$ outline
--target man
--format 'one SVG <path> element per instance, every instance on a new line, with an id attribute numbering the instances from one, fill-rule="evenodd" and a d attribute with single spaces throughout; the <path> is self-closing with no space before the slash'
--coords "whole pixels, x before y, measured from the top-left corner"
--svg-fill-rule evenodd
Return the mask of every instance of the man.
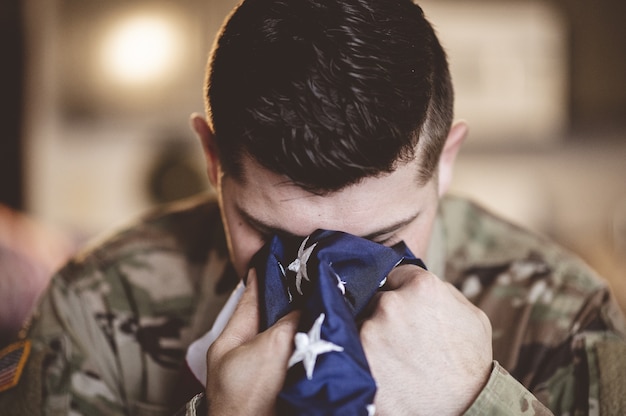
<path id="1" fill-rule="evenodd" d="M 389 246 L 402 241 L 428 265 L 428 271 L 413 265 L 398 266 L 389 274 L 385 289 L 374 296 L 369 314 L 360 327 L 360 340 L 378 387 L 375 398 L 376 414 L 525 414 L 623 412 L 624 322 L 605 285 L 579 262 L 554 245 L 502 221 L 463 200 L 443 197 L 450 183 L 454 161 L 468 130 L 464 123 L 452 123 L 452 88 L 445 55 L 421 9 L 407 0 L 245 0 L 228 19 L 215 46 L 207 77 L 207 121 L 195 114 L 191 124 L 203 143 L 209 176 L 218 200 L 191 201 L 168 212 L 159 212 L 83 254 L 58 273 L 29 333 L 32 349 L 20 383 L 0 401 L 35 415 L 41 408 L 52 414 L 170 414 L 180 396 L 190 401 L 183 408 L 190 414 L 273 414 L 291 355 L 298 311 L 288 314 L 260 334 L 256 272 L 248 271 L 251 258 L 272 235 L 305 237 L 319 228 L 342 231 Z M 247 287 L 222 333 L 207 351 L 207 386 L 199 395 L 187 388 L 183 360 L 185 349 L 208 330 L 239 279 L 247 277 Z"/>

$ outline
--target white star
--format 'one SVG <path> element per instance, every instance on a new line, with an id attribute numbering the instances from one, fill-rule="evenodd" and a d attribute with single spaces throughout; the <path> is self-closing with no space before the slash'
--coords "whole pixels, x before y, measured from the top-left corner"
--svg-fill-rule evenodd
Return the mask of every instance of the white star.
<path id="1" fill-rule="evenodd" d="M 374 416 L 376 412 L 376 409 L 374 404 L 369 404 L 371 405 L 367 405 L 366 410 L 367 408 L 368 416 Z"/>
<path id="2" fill-rule="evenodd" d="M 334 273 L 337 280 L 337 286 L 343 295 L 345 296 L 345 291 L 346 293 L 345 284 L 346 286 L 347 282 L 343 281 L 340 276 L 336 273 Z"/>
<path id="3" fill-rule="evenodd" d="M 387 279 L 387 277 L 384 277 L 382 281 L 379 284 L 379 288 L 383 287 L 386 283 Z"/>
<path id="4" fill-rule="evenodd" d="M 290 367 L 302 361 L 306 372 L 307 379 L 311 380 L 318 355 L 334 351 L 340 352 L 345 349 L 332 343 L 321 339 L 321 327 L 326 315 L 323 312 L 316 320 L 308 334 L 300 332 L 295 334 L 295 339 L 296 348 L 289 360 L 288 367 Z"/>
<path id="5" fill-rule="evenodd" d="M 308 236 L 302 243 L 298 251 L 297 257 L 290 265 L 289 263 L 288 269 L 296 273 L 296 288 L 299 294 L 302 295 L 301 284 L 303 278 L 309 282 L 307 271 L 307 263 L 317 243 L 314 244 L 305 250 L 304 248 L 309 238 Z"/>

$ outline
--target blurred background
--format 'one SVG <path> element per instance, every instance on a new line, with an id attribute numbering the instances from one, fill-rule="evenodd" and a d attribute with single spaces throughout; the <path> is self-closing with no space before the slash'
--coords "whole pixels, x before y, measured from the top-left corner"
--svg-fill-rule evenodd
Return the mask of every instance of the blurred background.
<path id="1" fill-rule="evenodd" d="M 152 206 L 207 189 L 201 150 L 187 125 L 190 112 L 203 112 L 202 89 L 204 66 L 216 32 L 235 0 L 106 0 L 3 0 L 0 4 L 0 86 L 0 117 L 3 133 L 0 143 L 0 202 L 36 223 L 44 236 L 58 242 L 57 256 L 61 259 L 89 238 L 126 222 Z M 619 0 L 584 1 L 580 0 L 426 0 L 420 3 L 439 32 L 450 58 L 457 93 L 456 116 L 468 120 L 472 135 L 459 158 L 453 191 L 470 196 L 512 220 L 552 238 L 576 252 L 609 280 L 622 306 L 626 310 L 626 77 L 626 2 Z"/>

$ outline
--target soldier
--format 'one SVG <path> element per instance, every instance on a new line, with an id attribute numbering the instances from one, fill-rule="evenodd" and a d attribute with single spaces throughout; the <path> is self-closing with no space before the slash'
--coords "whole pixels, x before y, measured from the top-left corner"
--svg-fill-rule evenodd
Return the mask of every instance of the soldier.
<path id="1" fill-rule="evenodd" d="M 0 407 L 9 414 L 170 414 L 184 397 L 187 414 L 273 414 L 291 356 L 298 312 L 290 313 L 260 333 L 256 272 L 248 271 L 251 258 L 273 235 L 303 238 L 319 228 L 346 232 L 390 247 L 401 241 L 428 266 L 428 270 L 412 265 L 397 266 L 388 276 L 385 290 L 376 294 L 358 334 L 378 387 L 374 405 L 362 411 L 381 415 L 418 414 L 624 414 L 625 323 L 606 286 L 583 263 L 549 241 L 515 227 L 463 199 L 446 197 L 456 155 L 468 131 L 465 123 L 452 123 L 453 92 L 445 54 L 421 9 L 409 0 L 245 0 L 225 22 L 209 63 L 207 81 L 207 119 L 194 115 L 191 124 L 203 143 L 209 177 L 217 196 L 191 200 L 155 213 L 78 256 L 55 277 L 22 344 L 14 344 L 22 375 L 16 385 L 0 395 Z M 239 280 L 247 276 L 247 286 L 225 328 L 208 351 L 206 388 L 197 394 L 185 384 L 184 355 L 190 344 L 208 331 Z"/>

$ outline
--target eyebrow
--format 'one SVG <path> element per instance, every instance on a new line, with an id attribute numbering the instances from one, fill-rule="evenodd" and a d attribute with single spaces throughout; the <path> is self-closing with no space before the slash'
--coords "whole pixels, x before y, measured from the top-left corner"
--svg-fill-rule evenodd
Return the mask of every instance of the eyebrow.
<path id="1" fill-rule="evenodd" d="M 408 217 L 397 222 L 361 237 L 365 239 L 372 240 L 383 235 L 389 234 L 394 232 L 405 226 L 415 220 L 419 216 L 420 212 L 414 213 Z"/>
<path id="2" fill-rule="evenodd" d="M 245 221 L 262 234 L 271 235 L 273 234 L 286 237 L 299 238 L 305 238 L 305 236 L 300 236 L 289 232 L 283 229 L 268 224 L 257 218 L 256 218 L 239 206 L 236 206 L 236 208 Z M 372 240 L 378 237 L 394 232 L 412 222 L 419 216 L 420 212 L 418 211 L 408 217 L 361 237 L 365 239 Z"/>
<path id="3" fill-rule="evenodd" d="M 262 234 L 269 235 L 277 235 L 285 237 L 300 238 L 305 238 L 305 236 L 299 236 L 289 232 L 283 229 L 272 226 L 253 216 L 242 208 L 238 206 L 236 206 L 239 215 L 243 217 L 245 221 Z"/>

